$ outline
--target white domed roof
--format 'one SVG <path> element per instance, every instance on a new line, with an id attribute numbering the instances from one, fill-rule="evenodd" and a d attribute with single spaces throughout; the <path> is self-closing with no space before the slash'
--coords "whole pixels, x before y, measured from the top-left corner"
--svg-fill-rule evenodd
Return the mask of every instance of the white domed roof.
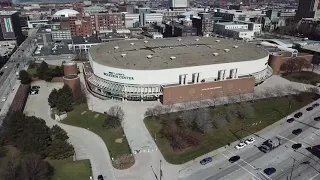
<path id="1" fill-rule="evenodd" d="M 62 9 L 64 10 L 60 10 L 55 13 L 54 16 L 60 16 L 69 17 L 69 15 L 74 15 L 79 14 L 79 12 L 71 9 Z"/>

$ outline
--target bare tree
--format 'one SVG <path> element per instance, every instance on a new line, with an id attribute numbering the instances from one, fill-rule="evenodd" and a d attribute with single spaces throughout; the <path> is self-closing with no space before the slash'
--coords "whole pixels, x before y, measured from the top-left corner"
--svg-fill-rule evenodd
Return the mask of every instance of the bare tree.
<path id="1" fill-rule="evenodd" d="M 307 92 L 315 94 L 319 94 L 319 89 L 316 87 L 310 87 L 306 89 L 306 93 Z"/>
<path id="2" fill-rule="evenodd" d="M 220 126 L 224 126 L 228 121 L 227 122 L 226 115 L 223 113 L 225 112 L 218 111 L 214 113 L 213 116 L 213 122 L 212 120 L 213 125 L 215 128 L 219 128 Z"/>
<path id="3" fill-rule="evenodd" d="M 208 130 L 212 129 L 213 125 L 211 119 L 210 113 L 208 109 L 202 109 L 197 111 L 196 110 L 197 117 L 196 115 L 195 124 L 196 124 L 198 129 L 203 133 L 207 132 Z"/>
<path id="4" fill-rule="evenodd" d="M 260 93 L 262 94 L 264 98 L 269 98 L 273 97 L 273 94 L 271 89 L 269 88 L 266 89 Z"/>
<path id="5" fill-rule="evenodd" d="M 154 109 L 152 108 L 147 108 L 147 110 L 145 112 L 144 116 L 147 117 L 154 117 L 155 116 Z"/>
<path id="6" fill-rule="evenodd" d="M 277 98 L 284 96 L 285 92 L 284 91 L 284 87 L 280 85 L 276 85 L 273 90 L 273 92 Z"/>
<path id="7" fill-rule="evenodd" d="M 164 113 L 165 111 L 164 112 L 164 107 L 160 105 L 156 105 L 153 109 L 153 110 L 155 114 L 155 116 L 158 116 Z"/>
<path id="8" fill-rule="evenodd" d="M 234 96 L 228 96 L 227 98 L 226 96 L 226 101 L 227 105 L 232 104 L 234 104 L 238 102 L 238 99 Z"/>
<path id="9" fill-rule="evenodd" d="M 117 119 L 118 119 L 121 123 L 124 117 L 124 113 L 123 109 L 119 106 L 113 106 L 111 107 L 110 108 L 107 113 L 109 117 L 110 116 L 115 117 Z"/>
<path id="10" fill-rule="evenodd" d="M 298 94 L 300 91 L 296 88 L 290 84 L 289 84 L 285 86 L 285 89 L 288 94 Z"/>
<path id="11" fill-rule="evenodd" d="M 181 125 L 186 129 L 191 128 L 196 118 L 196 114 L 197 115 L 194 111 L 195 110 L 185 110 L 187 111 L 183 111 L 183 113 L 181 115 Z"/>
<path id="12" fill-rule="evenodd" d="M 31 154 L 33 155 L 28 155 L 22 159 L 22 163 L 21 164 L 22 168 L 21 177 L 23 177 L 23 179 L 32 180 L 46 180 L 51 179 L 51 177 L 53 174 L 53 167 L 47 162 L 42 160 L 40 156 L 39 155 L 35 155 Z"/>

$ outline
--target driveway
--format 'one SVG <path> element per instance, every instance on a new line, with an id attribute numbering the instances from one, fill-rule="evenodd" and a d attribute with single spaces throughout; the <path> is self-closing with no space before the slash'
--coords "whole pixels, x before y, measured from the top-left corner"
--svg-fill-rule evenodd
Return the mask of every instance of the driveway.
<path id="1" fill-rule="evenodd" d="M 109 155 L 108 150 L 103 140 L 99 136 L 94 133 L 90 131 L 85 129 L 67 125 L 63 124 L 51 119 L 50 114 L 50 108 L 48 104 L 48 97 L 52 89 L 62 87 L 64 83 L 47 83 L 43 81 L 36 81 L 31 85 L 36 85 L 40 86 L 40 90 L 38 95 L 30 95 L 27 101 L 25 108 L 24 113 L 31 116 L 33 115 L 41 118 L 45 120 L 48 126 L 52 126 L 57 124 L 61 127 L 67 131 L 70 138 L 70 141 L 73 145 L 75 149 L 77 159 L 90 159 L 94 179 L 101 174 L 105 176 L 108 175 L 108 180 L 115 180 L 114 175 L 113 169 Z"/>

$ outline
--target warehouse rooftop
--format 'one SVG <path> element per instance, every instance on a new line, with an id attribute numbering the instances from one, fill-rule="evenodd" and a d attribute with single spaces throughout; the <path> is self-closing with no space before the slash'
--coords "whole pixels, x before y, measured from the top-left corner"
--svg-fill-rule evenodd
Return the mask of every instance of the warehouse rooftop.
<path id="1" fill-rule="evenodd" d="M 89 53 L 94 61 L 102 65 L 119 68 L 141 70 L 153 70 L 177 68 L 195 66 L 215 64 L 228 63 L 244 61 L 257 60 L 268 56 L 268 52 L 264 49 L 254 44 L 244 42 L 239 40 L 235 40 L 215 37 L 197 37 L 194 36 L 190 37 L 180 37 L 159 39 L 137 40 L 130 41 L 130 40 L 117 41 L 101 44 L 90 48 Z"/>

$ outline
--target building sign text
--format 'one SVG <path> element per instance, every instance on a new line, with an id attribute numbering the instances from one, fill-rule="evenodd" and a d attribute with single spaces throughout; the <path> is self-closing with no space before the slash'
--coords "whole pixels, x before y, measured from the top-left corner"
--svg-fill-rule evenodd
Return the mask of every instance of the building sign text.
<path id="1" fill-rule="evenodd" d="M 134 77 L 132 77 L 126 76 L 122 73 L 108 72 L 103 74 L 109 77 L 120 79 L 133 80 L 134 80 Z"/>

